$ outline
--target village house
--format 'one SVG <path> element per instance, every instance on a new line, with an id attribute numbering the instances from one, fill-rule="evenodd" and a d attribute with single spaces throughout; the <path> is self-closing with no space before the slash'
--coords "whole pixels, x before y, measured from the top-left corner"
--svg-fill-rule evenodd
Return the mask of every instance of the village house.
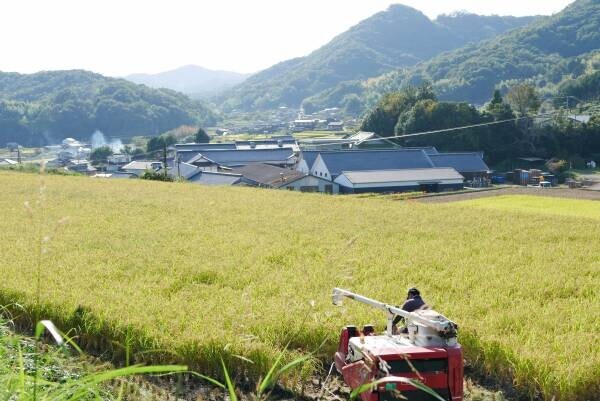
<path id="1" fill-rule="evenodd" d="M 122 172 L 130 173 L 138 177 L 142 176 L 146 171 L 157 171 L 162 168 L 162 163 L 155 161 L 133 161 L 122 167 Z"/>
<path id="2" fill-rule="evenodd" d="M 173 160 L 167 161 L 167 175 L 175 179 L 179 179 L 190 180 L 188 179 L 203 170 L 197 166 L 190 164 L 182 162 L 177 163 Z M 158 173 L 164 173 L 162 166 Z"/>
<path id="3" fill-rule="evenodd" d="M 303 150 L 299 156 L 299 160 L 296 166 L 296 170 L 301 172 L 305 174 L 309 174 L 312 167 L 317 157 L 320 152 L 319 151 L 315 151 Z"/>
<path id="4" fill-rule="evenodd" d="M 5 158 L 0 158 L 0 166 L 8 166 L 17 165 L 18 163 L 18 162 L 11 159 Z"/>
<path id="5" fill-rule="evenodd" d="M 58 159 L 62 161 L 77 160 L 84 160 L 88 159 L 91 153 L 91 149 L 85 145 L 78 141 L 72 138 L 67 138 L 62 141 L 61 148 L 57 155 Z"/>
<path id="6" fill-rule="evenodd" d="M 95 178 L 114 179 L 126 179 L 137 178 L 137 176 L 133 174 L 120 171 L 113 171 L 115 172 L 105 173 L 97 173 L 91 177 Z"/>
<path id="7" fill-rule="evenodd" d="M 339 184 L 317 177 L 307 174 L 293 180 L 288 180 L 285 184 L 280 186 L 279 189 L 284 189 L 293 191 L 308 192 L 317 192 L 331 194 L 339 194 Z"/>
<path id="8" fill-rule="evenodd" d="M 333 122 L 329 122 L 327 126 L 328 131 L 343 131 L 344 129 L 344 122 L 340 121 L 331 121 Z"/>
<path id="9" fill-rule="evenodd" d="M 258 163 L 232 169 L 232 172 L 238 174 L 242 175 L 242 182 L 248 185 L 260 187 L 273 188 L 278 188 L 285 185 L 287 182 L 295 180 L 306 175 L 298 171 L 274 166 L 266 164 Z"/>
<path id="10" fill-rule="evenodd" d="M 418 191 L 423 192 L 438 192 L 458 190 L 463 188 L 464 177 L 452 168 L 423 168 L 419 169 L 380 170 L 362 171 L 344 171 L 336 178 L 334 182 L 339 185 L 339 189 L 340 193 L 354 194 L 355 193 L 372 193 L 414 192 Z"/>
<path id="11" fill-rule="evenodd" d="M 97 170 L 95 167 L 91 166 L 90 162 L 86 160 L 70 160 L 66 166 L 66 169 L 69 171 L 76 172 L 90 176 L 96 174 Z"/>
<path id="12" fill-rule="evenodd" d="M 107 157 L 107 161 L 106 172 L 114 172 L 120 170 L 124 166 L 132 161 L 132 157 L 128 154 L 121 154 L 117 153 Z"/>
<path id="13" fill-rule="evenodd" d="M 297 119 L 290 123 L 290 127 L 289 127 L 292 132 L 300 132 L 314 130 L 319 122 L 319 120 L 313 119 Z"/>
<path id="14" fill-rule="evenodd" d="M 205 164 L 209 165 L 212 163 L 217 165 L 221 168 L 229 168 L 245 166 L 251 164 L 263 163 L 281 167 L 292 167 L 297 163 L 297 158 L 291 148 L 275 148 L 275 149 L 215 150 L 204 151 L 200 153 L 195 157 L 189 160 L 188 163 L 198 166 Z"/>
<path id="15" fill-rule="evenodd" d="M 310 174 L 333 182 L 344 171 L 396 170 L 403 169 L 414 169 L 433 168 L 434 166 L 426 153 L 422 150 L 358 150 L 354 151 L 320 152 L 316 158 L 314 163 L 311 169 Z"/>
<path id="16" fill-rule="evenodd" d="M 196 173 L 188 178 L 187 181 L 194 184 L 214 186 L 229 186 L 238 184 L 241 182 L 242 176 L 238 174 L 220 172 L 202 171 L 201 170 Z"/>
<path id="17" fill-rule="evenodd" d="M 461 153 L 446 153 L 428 154 L 435 167 L 446 167 L 453 168 L 462 175 L 463 175 L 466 181 L 471 181 L 486 180 L 489 178 L 490 170 L 486 163 L 483 161 L 482 154 L 478 152 L 465 152 Z"/>
<path id="18" fill-rule="evenodd" d="M 367 132 L 361 131 L 356 133 L 339 138 L 313 138 L 300 140 L 299 143 L 300 147 L 304 150 L 314 150 L 318 151 L 333 150 L 363 149 L 367 149 L 371 148 L 376 149 L 390 149 L 401 148 L 397 144 L 386 138 L 381 137 L 372 132 Z"/>

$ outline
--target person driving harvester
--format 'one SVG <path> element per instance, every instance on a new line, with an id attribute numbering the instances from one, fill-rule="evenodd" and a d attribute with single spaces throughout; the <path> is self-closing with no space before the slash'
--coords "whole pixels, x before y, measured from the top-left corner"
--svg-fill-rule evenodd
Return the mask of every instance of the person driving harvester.
<path id="1" fill-rule="evenodd" d="M 418 289 L 414 287 L 409 289 L 406 300 L 401 307 L 402 310 L 409 312 L 413 312 L 417 310 L 426 309 L 428 308 L 427 304 L 423 300 Z M 397 324 L 402 321 L 404 321 L 404 317 L 397 315 L 393 321 L 393 332 L 398 334 Z M 408 329 L 405 327 L 399 332 L 403 333 L 407 333 Z"/>

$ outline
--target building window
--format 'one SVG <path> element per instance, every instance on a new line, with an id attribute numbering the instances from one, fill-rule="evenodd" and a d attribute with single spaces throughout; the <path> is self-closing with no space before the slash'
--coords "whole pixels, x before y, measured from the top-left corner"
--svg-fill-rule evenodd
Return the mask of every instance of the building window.
<path id="1" fill-rule="evenodd" d="M 333 192 L 333 185 L 325 185 L 324 190 L 325 193 L 332 194 Z"/>

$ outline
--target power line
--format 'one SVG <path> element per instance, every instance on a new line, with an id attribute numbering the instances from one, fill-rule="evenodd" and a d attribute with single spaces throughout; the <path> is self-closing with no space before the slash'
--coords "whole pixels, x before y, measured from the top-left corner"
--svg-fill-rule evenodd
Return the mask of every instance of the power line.
<path id="1" fill-rule="evenodd" d="M 461 130 L 486 126 L 501 124 L 509 122 L 514 122 L 526 119 L 551 116 L 557 113 L 555 111 L 550 113 L 545 113 L 532 116 L 525 116 L 502 120 L 491 122 L 470 125 L 436 130 L 427 131 L 415 133 L 399 135 L 384 137 L 380 137 L 362 140 L 363 141 L 344 141 L 346 142 L 339 141 L 321 144 L 311 144 L 310 147 L 328 146 L 335 144 L 353 144 L 357 142 L 363 143 L 368 142 L 386 140 L 420 136 L 433 134 L 448 133 Z"/>

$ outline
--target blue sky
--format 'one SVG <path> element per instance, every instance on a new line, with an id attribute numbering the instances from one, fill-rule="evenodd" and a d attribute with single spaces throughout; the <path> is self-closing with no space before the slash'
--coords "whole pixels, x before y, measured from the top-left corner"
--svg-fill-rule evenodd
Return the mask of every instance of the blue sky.
<path id="1" fill-rule="evenodd" d="M 217 0 L 12 0 L 0 2 L 0 36 L 2 40 L 0 70 L 28 73 L 43 70 L 82 68 L 108 75 L 118 76 L 136 72 L 154 73 L 190 64 L 200 65 L 208 68 L 247 72 L 254 72 L 290 58 L 308 54 L 351 26 L 394 3 L 402 3 L 418 9 L 433 19 L 439 14 L 462 10 L 483 14 L 515 15 L 552 14 L 567 6 L 573 0 L 406 0 L 402 1 L 374 0 Z"/>

